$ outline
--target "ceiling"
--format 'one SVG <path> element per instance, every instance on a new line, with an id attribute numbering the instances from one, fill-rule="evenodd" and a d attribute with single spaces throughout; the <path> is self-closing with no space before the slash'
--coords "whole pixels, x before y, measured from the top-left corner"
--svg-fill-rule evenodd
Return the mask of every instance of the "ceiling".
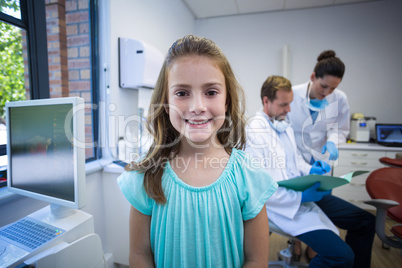
<path id="1" fill-rule="evenodd" d="M 244 14 L 265 12 L 285 10 L 309 8 L 339 5 L 361 2 L 378 1 L 376 0 L 182 0 L 192 12 L 196 18 L 208 18 Z"/>

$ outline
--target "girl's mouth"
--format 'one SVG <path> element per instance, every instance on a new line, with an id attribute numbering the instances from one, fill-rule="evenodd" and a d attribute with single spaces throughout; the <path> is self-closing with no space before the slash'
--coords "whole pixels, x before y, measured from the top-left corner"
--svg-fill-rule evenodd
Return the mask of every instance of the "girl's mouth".
<path id="1" fill-rule="evenodd" d="M 212 122 L 212 119 L 200 120 L 192 120 L 187 119 L 185 120 L 187 124 L 188 123 L 192 125 L 203 125 L 209 123 L 211 120 Z"/>

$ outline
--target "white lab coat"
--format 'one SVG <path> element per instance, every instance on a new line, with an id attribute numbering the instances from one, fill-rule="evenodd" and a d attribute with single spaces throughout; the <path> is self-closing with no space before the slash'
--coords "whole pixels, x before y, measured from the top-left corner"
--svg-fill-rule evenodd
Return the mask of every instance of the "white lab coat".
<path id="1" fill-rule="evenodd" d="M 301 204 L 301 192 L 287 189 L 283 187 L 278 187 L 278 190 L 270 197 L 266 203 L 266 208 L 269 219 L 286 233 L 295 236 L 314 230 L 323 229 L 327 229 L 339 234 L 338 230 L 335 226 L 320 208 L 314 202 L 309 202 Z M 260 161 L 274 179 L 279 181 L 288 179 L 286 171 L 286 156 L 283 143 L 276 131 L 271 126 L 268 122 L 269 118 L 263 111 L 259 111 L 254 117 L 250 118 L 246 129 L 247 135 L 246 152 L 250 154 L 253 162 Z M 287 146 L 292 146 L 296 160 L 297 167 L 300 171 L 301 175 L 309 174 L 311 167 L 297 152 L 297 149 L 292 128 L 288 127 L 285 132 L 280 136 L 287 134 L 291 143 Z"/>
<path id="2" fill-rule="evenodd" d="M 338 89 L 326 97 L 329 105 L 320 111 L 314 123 L 311 116 L 310 111 L 307 105 L 307 91 L 308 83 L 298 85 L 293 87 L 294 99 L 291 105 L 291 111 L 288 115 L 295 133 L 296 143 L 299 151 L 305 160 L 310 163 L 312 155 L 315 160 L 319 160 L 328 161 L 329 157 L 329 153 L 321 154 L 323 147 L 328 140 L 337 145 L 345 142 L 350 130 L 350 110 L 346 94 Z"/>

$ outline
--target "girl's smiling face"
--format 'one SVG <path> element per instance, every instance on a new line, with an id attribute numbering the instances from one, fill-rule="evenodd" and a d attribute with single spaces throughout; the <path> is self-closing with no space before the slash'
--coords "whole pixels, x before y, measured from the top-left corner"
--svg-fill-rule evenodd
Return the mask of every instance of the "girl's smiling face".
<path id="1" fill-rule="evenodd" d="M 207 144 L 213 142 L 219 144 L 216 133 L 220 129 L 224 122 L 226 109 L 227 109 L 226 102 L 227 95 L 224 75 L 215 62 L 207 57 L 199 56 L 186 56 L 175 61 L 170 67 L 168 74 L 168 106 L 166 109 L 173 127 L 190 142 L 194 144 Z"/>

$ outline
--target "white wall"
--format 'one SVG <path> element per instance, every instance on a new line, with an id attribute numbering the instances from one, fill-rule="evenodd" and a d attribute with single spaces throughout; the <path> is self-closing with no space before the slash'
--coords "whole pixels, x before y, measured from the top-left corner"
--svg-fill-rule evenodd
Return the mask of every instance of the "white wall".
<path id="1" fill-rule="evenodd" d="M 368 116 L 377 116 L 377 122 L 388 123 L 402 123 L 402 107 L 400 103 L 402 99 L 402 55 L 401 51 L 402 43 L 402 15 L 402 0 L 385 0 L 371 2 L 320 8 L 263 13 L 257 14 L 197 20 L 195 28 L 196 34 L 207 37 L 215 41 L 222 49 L 228 58 L 246 92 L 247 98 L 247 115 L 251 116 L 261 107 L 260 90 L 263 82 L 270 75 L 282 75 L 282 49 L 285 44 L 289 44 L 291 64 L 290 73 L 290 79 L 294 85 L 308 81 L 320 52 L 327 49 L 333 49 L 346 65 L 346 72 L 340 87 L 348 96 L 352 112 L 362 112 Z"/>
<path id="2" fill-rule="evenodd" d="M 108 50 L 103 55 L 102 61 L 109 66 L 106 80 L 110 87 L 110 95 L 106 100 L 108 104 L 114 104 L 116 108 L 112 113 L 107 130 L 110 134 L 118 132 L 112 140 L 117 141 L 118 137 L 128 133 L 127 139 L 132 142 L 136 141 L 136 122 L 127 123 L 125 127 L 118 123 L 120 118 L 120 122 L 127 120 L 130 116 L 138 114 L 138 90 L 119 88 L 118 42 L 118 37 L 142 40 L 159 50 L 165 55 L 173 42 L 185 35 L 190 34 L 194 32 L 194 17 L 181 0 L 150 0 L 146 1 L 134 0 L 105 0 L 106 8 L 106 12 L 109 12 L 109 23 L 104 23 L 101 27 L 101 34 L 104 35 L 102 46 L 107 46 Z M 101 90 L 105 90 L 103 85 L 101 85 Z M 115 125 L 112 120 L 117 120 Z M 135 136 L 130 138 L 130 134 Z M 111 150 L 115 157 L 115 152 Z"/>

